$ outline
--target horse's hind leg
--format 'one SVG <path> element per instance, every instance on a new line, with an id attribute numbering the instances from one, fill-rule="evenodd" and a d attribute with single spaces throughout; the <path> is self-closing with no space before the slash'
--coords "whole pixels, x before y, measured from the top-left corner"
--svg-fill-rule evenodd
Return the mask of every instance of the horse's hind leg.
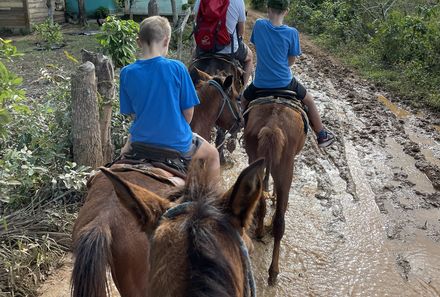
<path id="1" fill-rule="evenodd" d="M 258 218 L 256 231 L 256 235 L 257 239 L 262 239 L 264 235 L 264 219 L 266 214 L 267 208 L 267 204 L 266 199 L 270 197 L 269 188 L 270 169 L 270 165 L 266 165 L 266 169 L 265 176 L 263 182 L 263 194 L 261 198 L 260 199 L 257 211 L 257 218 Z"/>
<path id="2" fill-rule="evenodd" d="M 277 196 L 276 209 L 273 222 L 273 226 L 274 246 L 271 267 L 270 265 L 269 272 L 269 277 L 268 282 L 271 286 L 275 284 L 279 273 L 279 261 L 280 247 L 281 241 L 285 231 L 285 213 L 287 209 L 288 200 L 290 187 L 292 181 L 293 173 L 293 166 L 281 166 L 284 168 L 288 168 L 284 175 L 279 168 L 274 174 L 274 185 L 276 189 Z"/>

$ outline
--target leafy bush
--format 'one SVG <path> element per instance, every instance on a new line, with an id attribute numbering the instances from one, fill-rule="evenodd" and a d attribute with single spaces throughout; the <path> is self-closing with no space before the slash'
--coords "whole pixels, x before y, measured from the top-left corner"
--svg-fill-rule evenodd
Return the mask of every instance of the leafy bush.
<path id="1" fill-rule="evenodd" d="M 135 60 L 136 46 L 136 40 L 140 25 L 132 20 L 121 20 L 113 16 L 108 16 L 102 27 L 102 32 L 96 36 L 98 41 L 106 54 L 110 55 L 114 63 L 115 67 L 122 67 L 131 63 Z"/>
<path id="2" fill-rule="evenodd" d="M 44 22 L 38 25 L 34 25 L 34 29 L 37 34 L 38 39 L 40 44 L 44 45 L 48 49 L 54 46 L 62 44 L 64 37 L 62 32 L 61 27 L 58 23 L 54 22 L 48 17 Z"/>
<path id="3" fill-rule="evenodd" d="M 301 29 L 316 36 L 318 41 L 331 50 L 344 53 L 344 58 L 360 62 L 356 64 L 364 73 L 402 95 L 409 98 L 418 103 L 424 101 L 428 105 L 440 110 L 440 92 L 438 85 L 440 78 L 440 5 L 439 1 L 427 2 L 424 6 L 406 1 L 364 0 L 357 1 L 341 0 L 332 1 L 328 0 L 300 0 L 292 1 L 288 21 Z"/>
<path id="4" fill-rule="evenodd" d="M 11 62 L 12 58 L 22 55 L 17 52 L 16 47 L 12 45 L 11 41 L 0 38 L 0 137 L 4 136 L 6 132 L 6 126 L 10 121 L 10 113 L 12 109 L 18 110 L 26 107 L 19 103 L 24 99 L 25 93 L 21 88 L 22 78 L 17 76 L 8 70 L 3 62 L 3 61 L 7 60 Z"/>
<path id="5" fill-rule="evenodd" d="M 110 14 L 109 8 L 101 6 L 97 8 L 95 12 L 95 15 L 97 19 L 102 19 L 107 18 Z"/>
<path id="6" fill-rule="evenodd" d="M 267 4 L 267 0 L 251 0 L 252 7 L 256 9 L 261 9 L 265 8 Z"/>

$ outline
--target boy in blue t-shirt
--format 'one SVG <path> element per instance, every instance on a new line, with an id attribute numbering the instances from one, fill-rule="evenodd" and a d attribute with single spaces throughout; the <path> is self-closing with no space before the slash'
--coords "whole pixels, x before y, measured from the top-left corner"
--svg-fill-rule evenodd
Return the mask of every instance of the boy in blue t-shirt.
<path id="1" fill-rule="evenodd" d="M 325 148 L 334 142 L 335 138 L 333 134 L 323 126 L 318 110 L 311 95 L 306 90 L 293 76 L 290 68 L 294 63 L 296 57 L 300 56 L 301 52 L 299 40 L 299 33 L 296 29 L 283 24 L 284 18 L 288 11 L 289 4 L 289 0 L 268 0 L 268 19 L 260 19 L 256 21 L 251 37 L 251 42 L 255 45 L 257 56 L 257 63 L 255 76 L 254 80 L 244 92 L 244 105 L 256 98 L 256 92 L 261 89 L 284 89 L 296 92 L 297 98 L 303 102 L 308 108 L 308 115 L 313 129 L 317 136 L 318 145 Z"/>
<path id="2" fill-rule="evenodd" d="M 140 59 L 122 69 L 120 75 L 120 113 L 134 115 L 134 120 L 130 130 L 130 142 L 138 142 L 176 150 L 186 157 L 192 157 L 192 159 L 204 159 L 208 168 L 216 177 L 220 175 L 220 167 L 219 156 L 216 148 L 191 131 L 189 124 L 192 119 L 195 105 L 200 103 L 191 79 L 185 65 L 178 61 L 165 58 L 167 54 L 171 33 L 171 28 L 167 19 L 159 16 L 153 16 L 142 21 L 138 38 L 138 44 L 142 52 Z M 129 143 L 124 149 L 130 148 Z"/>

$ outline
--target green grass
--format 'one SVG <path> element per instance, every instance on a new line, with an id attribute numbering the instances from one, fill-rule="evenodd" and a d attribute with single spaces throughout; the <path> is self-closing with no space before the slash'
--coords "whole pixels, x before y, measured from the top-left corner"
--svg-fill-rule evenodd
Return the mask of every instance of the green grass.
<path id="1" fill-rule="evenodd" d="M 413 107 L 426 107 L 434 111 L 440 111 L 440 72 L 429 72 L 424 69 L 418 69 L 416 65 L 409 63 L 396 66 L 388 66 L 378 62 L 378 57 L 365 45 L 355 43 L 335 45 L 330 43 L 327 39 L 320 37 L 312 36 L 313 41 L 336 56 L 345 64 L 356 69 L 361 76 L 373 82 L 378 86 L 388 90 L 400 97 Z"/>

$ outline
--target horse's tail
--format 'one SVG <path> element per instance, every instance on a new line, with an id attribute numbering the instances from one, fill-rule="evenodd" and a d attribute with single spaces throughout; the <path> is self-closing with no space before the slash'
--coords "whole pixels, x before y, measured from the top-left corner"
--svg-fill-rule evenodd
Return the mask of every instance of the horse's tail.
<path id="1" fill-rule="evenodd" d="M 279 164 L 282 156 L 283 149 L 286 144 L 286 138 L 282 130 L 277 127 L 273 127 L 265 126 L 259 131 L 258 138 L 258 157 L 264 157 L 266 161 L 266 175 L 270 174 L 272 166 Z"/>
<path id="2" fill-rule="evenodd" d="M 75 242 L 74 249 L 75 260 L 72 274 L 71 289 L 71 297 L 98 297 L 107 296 L 108 288 L 107 269 L 111 264 L 111 250 L 110 246 L 111 240 L 111 231 L 108 225 L 95 221 L 86 226 Z"/>

